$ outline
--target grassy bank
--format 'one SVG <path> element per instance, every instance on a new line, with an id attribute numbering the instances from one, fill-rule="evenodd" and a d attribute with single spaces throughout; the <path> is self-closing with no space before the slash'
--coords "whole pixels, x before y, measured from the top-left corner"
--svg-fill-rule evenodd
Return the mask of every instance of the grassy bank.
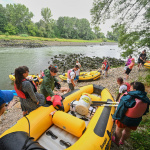
<path id="1" fill-rule="evenodd" d="M 150 148 L 150 139 L 149 141 L 150 137 L 150 111 L 147 115 L 143 116 L 143 119 L 140 124 L 137 130 L 131 133 L 131 137 L 129 141 L 133 147 L 134 149 L 139 150 L 149 150 Z M 139 81 L 144 83 L 146 88 L 147 95 L 150 99 L 150 70 L 148 71 L 149 73 L 144 79 L 141 75 L 139 78 Z"/>
<path id="2" fill-rule="evenodd" d="M 86 43 L 100 43 L 105 41 L 106 42 L 116 42 L 114 41 L 113 41 L 106 39 L 89 40 L 85 40 L 73 39 L 66 39 L 52 38 L 37 37 L 30 36 L 20 35 L 21 36 L 11 35 L 0 35 L 0 39 L 7 40 L 30 40 L 37 41 L 35 40 L 42 41 L 50 41 L 55 42 L 53 41 L 62 42 L 71 42 Z"/>

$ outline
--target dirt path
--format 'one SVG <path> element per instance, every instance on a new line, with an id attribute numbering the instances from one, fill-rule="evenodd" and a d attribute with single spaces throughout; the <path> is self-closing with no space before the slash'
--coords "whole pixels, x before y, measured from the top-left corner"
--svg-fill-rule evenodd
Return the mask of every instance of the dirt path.
<path id="1" fill-rule="evenodd" d="M 109 89 L 110 93 L 112 94 L 115 99 L 116 97 L 116 93 L 118 90 L 118 86 L 116 81 L 117 77 L 123 77 L 124 79 L 125 75 L 123 72 L 124 72 L 123 67 L 118 67 L 120 68 L 113 68 L 109 70 L 109 76 L 106 78 L 103 77 L 103 74 L 99 80 L 91 82 L 85 82 L 77 83 L 76 87 L 75 87 L 76 89 L 86 85 L 93 84 L 101 85 Z M 18 101 L 15 105 L 10 108 L 5 115 L 5 121 L 4 119 L 1 125 L 0 123 L 0 134 L 1 134 L 6 130 L 12 126 L 22 117 L 22 113 L 20 105 L 20 103 L 17 97 L 15 97 L 14 100 L 15 102 Z M 144 77 L 145 76 L 146 76 L 148 72 L 144 69 L 142 71 L 138 72 L 138 70 L 137 66 L 135 66 L 130 74 L 129 79 L 128 78 L 127 82 L 137 81 L 140 76 Z M 132 147 L 127 143 L 124 144 L 126 145 L 122 148 L 125 149 L 132 149 Z M 118 149 L 112 142 L 112 145 L 111 150 L 116 150 Z M 67 83 L 61 82 L 62 85 L 66 87 L 68 86 Z"/>

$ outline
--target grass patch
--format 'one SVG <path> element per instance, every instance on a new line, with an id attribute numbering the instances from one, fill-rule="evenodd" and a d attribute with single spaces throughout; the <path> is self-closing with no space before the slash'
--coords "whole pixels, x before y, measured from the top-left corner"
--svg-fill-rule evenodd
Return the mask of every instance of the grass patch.
<path id="1" fill-rule="evenodd" d="M 32 40 L 47 41 L 51 41 L 66 42 L 72 42 L 87 43 L 91 43 L 89 42 L 94 43 L 99 43 L 103 42 L 103 39 L 91 40 L 87 40 L 73 39 L 63 39 L 55 38 L 51 38 L 37 37 L 29 36 L 26 34 L 22 34 L 18 36 L 14 35 L 10 35 L 6 34 L 8 35 L 0 35 L 0 39 L 7 40 L 7 39 L 12 40 Z M 107 42 L 115 42 L 113 41 L 107 40 Z"/>
<path id="2" fill-rule="evenodd" d="M 129 140 L 129 141 L 134 149 L 139 150 L 149 150 L 150 148 L 150 111 L 147 115 L 143 116 L 142 120 L 139 126 L 136 131 L 131 132 L 131 136 Z M 139 82 L 143 82 L 145 84 L 146 90 L 149 91 L 150 85 L 150 70 L 148 70 L 148 75 L 145 77 L 139 76 L 138 79 Z M 147 96 L 150 98 L 150 93 L 148 91 Z"/>
<path id="3" fill-rule="evenodd" d="M 143 116 L 143 119 L 140 124 L 137 130 L 133 132 L 131 132 L 131 136 L 130 141 L 131 142 L 134 149 L 139 150 L 149 150 L 150 148 L 150 139 L 149 141 L 150 137 L 150 113 L 149 113 L 145 116 Z"/>

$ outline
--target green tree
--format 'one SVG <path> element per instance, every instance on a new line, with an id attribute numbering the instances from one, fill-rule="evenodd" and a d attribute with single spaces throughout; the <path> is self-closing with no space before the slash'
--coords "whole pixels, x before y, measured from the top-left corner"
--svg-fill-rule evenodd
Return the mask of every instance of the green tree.
<path id="1" fill-rule="evenodd" d="M 6 23 L 7 25 L 6 14 L 5 16 L 6 12 L 5 6 L 4 8 L 2 5 L 2 4 L 0 4 L 0 30 L 1 32 L 5 32 L 5 28 L 4 30 Z"/>
<path id="2" fill-rule="evenodd" d="M 91 9 L 92 19 L 92 23 L 94 24 L 98 24 L 108 19 L 116 17 L 117 19 L 117 24 L 115 24 L 114 29 L 115 31 L 119 30 L 119 39 L 118 39 L 120 47 L 126 51 L 123 52 L 123 56 L 125 57 L 130 54 L 131 54 L 136 51 L 140 48 L 146 48 L 144 47 L 150 48 L 150 1 L 148 0 L 98 0 L 94 0 L 93 4 L 93 8 Z"/>
<path id="3" fill-rule="evenodd" d="M 5 28 L 5 32 L 7 32 L 11 35 L 15 35 L 17 33 L 18 29 L 10 23 L 9 22 L 6 26 L 5 24 L 4 30 Z"/>
<path id="4" fill-rule="evenodd" d="M 30 24 L 31 20 L 32 16 L 33 18 L 33 13 L 28 11 L 30 10 L 24 5 L 20 4 L 16 4 L 12 5 L 13 4 L 7 4 L 6 7 L 6 16 L 7 22 L 11 24 L 13 26 L 17 28 L 17 32 L 20 33 L 26 33 L 28 32 L 28 28 L 26 27 Z"/>
<path id="5" fill-rule="evenodd" d="M 94 32 L 97 37 L 97 39 L 102 38 L 102 39 L 106 37 L 105 36 L 103 32 L 102 34 L 100 27 L 98 26 L 94 26 L 93 31 L 94 29 Z"/>
<path id="6" fill-rule="evenodd" d="M 43 22 L 42 29 L 44 27 L 46 31 L 44 34 L 45 37 L 53 37 L 54 36 L 54 32 L 53 28 L 54 20 L 52 18 L 51 10 L 48 8 L 42 8 L 41 10 L 41 14 L 43 18 L 42 17 Z"/>

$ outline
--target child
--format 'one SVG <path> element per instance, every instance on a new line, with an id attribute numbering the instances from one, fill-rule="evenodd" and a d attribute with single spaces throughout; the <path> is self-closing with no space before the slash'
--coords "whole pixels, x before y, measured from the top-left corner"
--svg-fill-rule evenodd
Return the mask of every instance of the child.
<path id="1" fill-rule="evenodd" d="M 147 98 L 147 93 L 145 92 L 145 88 L 143 83 L 139 82 L 133 82 L 131 83 L 130 92 L 129 91 L 128 94 L 122 96 L 120 100 L 119 104 L 113 116 L 112 117 L 114 120 L 116 124 L 115 136 L 112 136 L 112 141 L 117 145 L 123 145 L 125 140 L 129 138 L 130 136 L 131 130 L 136 130 L 142 119 L 142 116 L 146 114 L 149 110 L 150 101 L 148 97 Z"/>

